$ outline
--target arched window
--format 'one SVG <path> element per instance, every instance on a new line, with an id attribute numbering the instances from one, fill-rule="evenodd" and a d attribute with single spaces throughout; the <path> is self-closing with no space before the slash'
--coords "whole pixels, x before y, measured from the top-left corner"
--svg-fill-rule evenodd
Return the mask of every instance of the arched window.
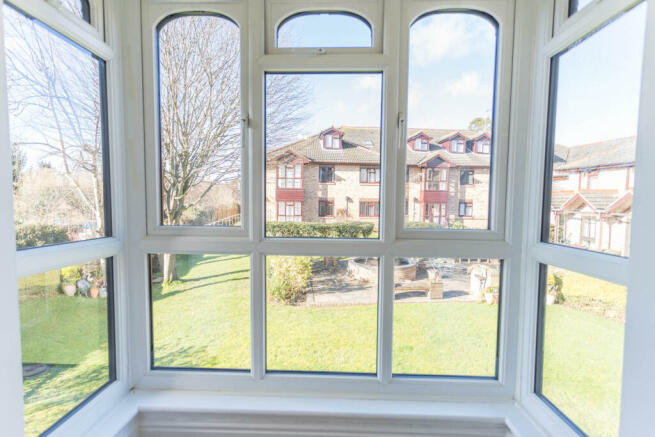
<path id="1" fill-rule="evenodd" d="M 341 12 L 305 12 L 290 16 L 280 23 L 277 32 L 277 48 L 299 48 L 322 47 L 342 48 L 349 47 L 372 47 L 372 29 L 369 23 L 362 17 L 351 13 Z"/>
<path id="2" fill-rule="evenodd" d="M 159 96 L 161 224 L 173 226 L 186 225 L 239 226 L 241 202 L 241 150 L 240 35 L 238 26 L 232 21 L 222 16 L 206 14 L 182 14 L 169 17 L 158 25 Z"/>
<path id="3" fill-rule="evenodd" d="M 485 200 L 476 203 L 476 215 L 457 215 L 456 207 L 446 210 L 448 227 L 454 229 L 489 229 L 488 213 L 491 195 L 490 171 L 492 166 L 493 144 L 476 148 L 474 143 L 481 138 L 492 138 L 496 62 L 497 24 L 494 19 L 484 14 L 470 11 L 447 11 L 429 13 L 418 18 L 410 27 L 409 40 L 407 135 L 408 143 L 406 156 L 407 190 L 428 190 L 427 186 L 422 186 L 420 176 L 426 161 L 452 168 L 460 168 L 470 163 L 480 169 L 475 172 L 481 182 L 473 187 L 477 197 Z M 437 201 L 436 195 L 420 193 L 421 202 L 410 204 L 410 209 L 406 215 L 405 226 L 411 228 L 424 228 L 430 224 L 420 214 L 432 200 Z M 452 171 L 449 180 L 440 181 L 448 189 L 438 195 L 438 200 L 454 206 L 462 199 L 456 171 Z M 414 140 L 419 134 L 432 138 L 427 148 L 417 148 Z M 433 228 L 443 227 L 443 223 L 436 223 Z M 420 220 L 427 223 L 413 223 Z"/>

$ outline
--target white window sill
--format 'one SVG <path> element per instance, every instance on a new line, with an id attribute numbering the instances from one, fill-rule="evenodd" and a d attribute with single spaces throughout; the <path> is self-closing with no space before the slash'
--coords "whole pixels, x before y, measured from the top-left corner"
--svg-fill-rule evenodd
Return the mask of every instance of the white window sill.
<path id="1" fill-rule="evenodd" d="M 167 436 L 204 433 L 217 436 L 238 434 L 269 436 L 294 435 L 401 435 L 408 436 L 443 435 L 481 436 L 540 436 L 548 434 L 532 421 L 524 411 L 513 402 L 440 402 L 273 396 L 268 395 L 246 396 L 200 392 L 161 390 L 137 390 L 130 393 L 106 416 L 83 434 L 98 436 Z"/>

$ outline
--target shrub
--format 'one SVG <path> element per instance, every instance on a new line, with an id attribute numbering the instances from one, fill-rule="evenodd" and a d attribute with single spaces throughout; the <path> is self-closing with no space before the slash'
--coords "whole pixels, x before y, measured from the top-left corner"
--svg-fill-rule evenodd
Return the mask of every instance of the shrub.
<path id="1" fill-rule="evenodd" d="M 82 278 L 82 269 L 78 266 L 69 266 L 61 269 L 61 274 L 60 272 L 61 279 L 62 284 L 74 284 Z"/>
<path id="2" fill-rule="evenodd" d="M 335 238 L 357 238 L 359 237 L 368 238 L 374 230 L 374 226 L 372 223 L 356 222 L 330 223 L 302 222 L 272 222 L 266 224 L 266 230 L 268 235 L 274 237 L 313 237 L 326 238 L 330 237 Z"/>
<path id="3" fill-rule="evenodd" d="M 484 289 L 484 293 L 497 294 L 499 293 L 498 287 L 494 286 L 489 286 Z"/>
<path id="4" fill-rule="evenodd" d="M 547 293 L 550 294 L 555 295 L 555 303 L 562 303 L 566 300 L 563 291 L 563 279 L 559 274 L 549 273 L 547 280 Z"/>
<path id="5" fill-rule="evenodd" d="M 443 228 L 443 226 L 435 223 L 427 222 L 419 222 L 413 221 L 415 222 L 407 222 L 406 225 L 407 228 L 423 229 L 430 228 Z"/>
<path id="6" fill-rule="evenodd" d="M 16 227 L 16 244 L 17 248 L 34 247 L 65 242 L 69 240 L 66 228 L 52 225 L 21 225 Z"/>
<path id="7" fill-rule="evenodd" d="M 298 302 L 304 295 L 308 286 L 311 270 L 312 261 L 310 257 L 286 256 L 269 256 L 267 259 L 268 268 L 267 283 L 267 288 L 273 300 L 287 304 L 292 304 Z"/>

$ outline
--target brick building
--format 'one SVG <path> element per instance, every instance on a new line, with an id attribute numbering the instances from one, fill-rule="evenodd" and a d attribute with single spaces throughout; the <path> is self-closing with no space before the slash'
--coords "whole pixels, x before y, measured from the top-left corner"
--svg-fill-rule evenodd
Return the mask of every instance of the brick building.
<path id="1" fill-rule="evenodd" d="M 287 145 L 268 151 L 266 179 L 266 217 L 268 221 L 306 221 L 311 222 L 368 221 L 378 224 L 380 186 L 380 133 L 378 128 L 354 127 L 331 127 L 317 134 Z M 439 226 L 452 226 L 458 222 L 469 228 L 486 228 L 487 224 L 491 143 L 488 132 L 461 131 L 427 129 L 423 130 L 410 130 L 407 145 L 406 201 L 405 214 L 407 222 L 429 222 Z"/>

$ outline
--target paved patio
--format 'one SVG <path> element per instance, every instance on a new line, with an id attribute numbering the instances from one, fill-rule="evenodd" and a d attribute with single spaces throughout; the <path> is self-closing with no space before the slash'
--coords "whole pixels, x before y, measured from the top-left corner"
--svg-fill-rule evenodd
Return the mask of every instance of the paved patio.
<path id="1" fill-rule="evenodd" d="M 326 269 L 322 261 L 315 263 L 310 281 L 310 286 L 305 301 L 299 305 L 313 306 L 346 305 L 376 304 L 377 300 L 377 283 L 359 281 L 349 276 L 347 272 L 347 260 L 338 260 L 335 267 L 331 262 Z M 456 272 L 443 277 L 444 287 L 443 299 L 431 299 L 424 293 L 419 291 L 397 292 L 394 299 L 398 302 L 475 302 L 476 300 L 469 292 L 469 276 L 464 272 Z M 427 279 L 427 273 L 422 270 L 417 270 L 416 280 Z"/>

